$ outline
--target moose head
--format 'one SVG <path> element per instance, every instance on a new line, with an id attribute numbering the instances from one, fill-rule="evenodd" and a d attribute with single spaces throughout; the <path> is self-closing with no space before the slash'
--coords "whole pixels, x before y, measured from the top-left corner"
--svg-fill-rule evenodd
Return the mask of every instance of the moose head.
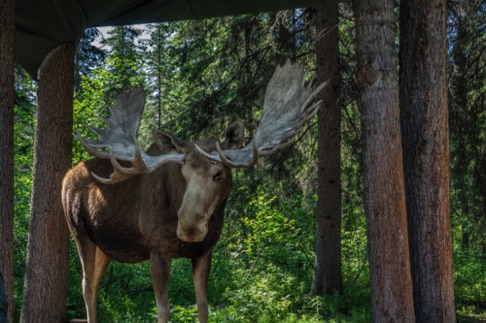
<path id="1" fill-rule="evenodd" d="M 262 118 L 253 138 L 247 145 L 243 145 L 243 124 L 237 121 L 227 128 L 224 139 L 221 143 L 213 139 L 207 139 L 193 143 L 182 140 L 160 130 L 153 130 L 154 144 L 146 151 L 140 149 L 137 136 L 145 100 L 144 89 L 136 88 L 123 92 L 110 109 L 110 118 L 106 120 L 106 129 L 87 127 L 98 136 L 97 140 L 84 139 L 78 132 L 75 136 L 87 151 L 96 158 L 79 164 L 67 173 L 63 182 L 62 200 L 67 220 L 76 242 L 83 269 L 83 289 L 89 322 L 96 322 L 96 294 L 100 280 L 110 261 L 137 262 L 150 258 L 153 284 L 158 307 L 158 322 L 167 322 L 169 313 L 167 290 L 171 259 L 175 257 L 191 257 L 193 264 L 193 276 L 200 322 L 207 322 L 207 298 L 206 293 L 212 250 L 219 239 L 222 231 L 224 208 L 232 186 L 231 169 L 254 166 L 260 156 L 267 156 L 287 147 L 295 141 L 295 136 L 303 126 L 316 112 L 319 106 L 315 98 L 325 84 L 313 89 L 305 84 L 305 74 L 298 65 L 288 62 L 284 66 L 277 68 L 266 90 Z"/>
<path id="2" fill-rule="evenodd" d="M 325 84 L 316 89 L 304 86 L 305 76 L 298 65 L 287 62 L 284 67 L 278 67 L 267 88 L 261 122 L 252 141 L 242 149 L 244 128 L 242 122 L 236 122 L 227 129 L 223 148 L 216 140 L 216 152 L 206 151 L 197 144 L 189 143 L 161 131 L 153 130 L 154 142 L 160 149 L 160 154 L 151 155 L 141 150 L 137 140 L 141 117 L 145 104 L 145 94 L 143 88 L 136 88 L 123 92 L 117 99 L 116 103 L 110 109 L 111 118 L 106 121 L 107 129 L 88 128 L 100 137 L 99 141 L 91 141 L 82 137 L 78 132 L 76 137 L 90 154 L 96 157 L 110 159 L 114 169 L 109 178 L 103 178 L 93 173 L 93 177 L 103 184 L 116 184 L 138 174 L 149 174 L 165 163 L 175 162 L 182 165 L 181 172 L 186 182 L 186 188 L 181 206 L 177 213 L 179 220 L 177 234 L 181 240 L 191 242 L 202 241 L 207 233 L 207 225 L 209 217 L 217 206 L 217 202 L 225 199 L 229 192 L 219 187 L 228 187 L 228 179 L 231 178 L 230 168 L 252 167 L 257 161 L 259 156 L 271 155 L 293 143 L 296 134 L 315 113 L 319 105 L 314 100 L 315 96 Z M 121 166 L 118 160 L 128 161 L 132 164 L 129 168 Z M 207 149 L 215 148 L 206 142 Z M 99 148 L 109 148 L 108 152 Z"/>

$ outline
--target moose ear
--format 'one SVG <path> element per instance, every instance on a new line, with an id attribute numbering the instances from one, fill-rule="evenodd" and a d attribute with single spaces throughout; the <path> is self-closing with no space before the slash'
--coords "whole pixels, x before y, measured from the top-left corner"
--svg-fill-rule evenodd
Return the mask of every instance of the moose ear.
<path id="1" fill-rule="evenodd" d="M 167 133 L 160 130 L 154 129 L 152 133 L 155 143 L 160 150 L 165 153 L 171 152 L 186 153 L 189 149 L 190 144 L 186 142 Z"/>
<path id="2" fill-rule="evenodd" d="M 243 146 L 244 138 L 244 127 L 243 123 L 239 121 L 235 121 L 226 128 L 225 134 L 224 149 L 238 149 L 242 147 Z"/>

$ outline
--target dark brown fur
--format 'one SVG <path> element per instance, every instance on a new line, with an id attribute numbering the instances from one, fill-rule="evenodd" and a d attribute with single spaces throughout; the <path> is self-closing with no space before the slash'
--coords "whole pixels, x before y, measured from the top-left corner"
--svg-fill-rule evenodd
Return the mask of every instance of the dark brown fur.
<path id="1" fill-rule="evenodd" d="M 209 220 L 208 236 L 201 243 L 185 243 L 176 236 L 177 220 L 177 211 L 180 207 L 185 188 L 185 180 L 181 174 L 181 165 L 174 163 L 164 164 L 152 174 L 136 176 L 121 183 L 112 185 L 99 183 L 90 175 L 91 172 L 108 178 L 113 169 L 109 160 L 95 158 L 79 164 L 67 173 L 64 186 L 64 192 L 69 198 L 70 203 L 65 204 L 67 218 L 75 238 L 80 234 L 85 234 L 106 254 L 114 260 L 124 262 L 138 262 L 148 259 L 150 250 L 166 253 L 173 257 L 186 257 L 191 258 L 199 256 L 210 248 L 219 240 L 223 223 L 223 214 L 226 201 L 224 199 Z M 142 233 L 137 221 L 144 221 L 144 229 Z M 225 188 L 229 192 L 231 188 L 231 180 L 229 180 Z M 230 170 L 226 168 L 227 176 L 231 178 Z M 96 222 L 92 221 L 96 216 Z"/>
<path id="2" fill-rule="evenodd" d="M 62 199 L 68 224 L 76 242 L 83 267 L 84 277 L 83 288 L 87 305 L 89 321 L 94 322 L 96 318 L 96 305 L 91 310 L 89 302 L 96 304 L 96 292 L 100 280 L 110 260 L 132 263 L 140 262 L 148 259 L 155 254 L 169 263 L 171 258 L 184 257 L 193 259 L 193 264 L 201 259 L 209 258 L 209 263 L 204 260 L 204 266 L 196 265 L 209 273 L 212 249 L 220 238 L 223 226 L 225 205 L 232 186 L 231 169 L 224 165 L 212 162 L 195 151 L 193 145 L 179 140 L 161 132 L 154 133 L 157 144 L 153 144 L 147 152 L 152 156 L 176 151 L 185 153 L 185 164 L 171 163 L 164 164 L 150 174 L 136 176 L 117 184 L 102 184 L 92 177 L 91 172 L 107 179 L 113 170 L 110 160 L 96 158 L 80 163 L 66 174 L 63 183 Z M 182 167 L 191 174 L 196 174 L 208 181 L 208 190 L 216 188 L 217 206 L 209 218 L 207 234 L 201 242 L 184 242 L 177 236 L 178 211 L 181 207 L 186 189 L 186 180 L 181 171 Z M 197 143 L 207 151 L 215 150 L 215 140 L 210 139 Z M 95 258 L 97 247 L 101 252 L 102 262 Z M 165 317 L 169 314 L 162 314 L 158 322 L 165 322 Z M 231 142 L 232 134 L 228 133 L 226 142 Z M 201 274 L 199 279 L 205 280 L 205 274 Z"/>

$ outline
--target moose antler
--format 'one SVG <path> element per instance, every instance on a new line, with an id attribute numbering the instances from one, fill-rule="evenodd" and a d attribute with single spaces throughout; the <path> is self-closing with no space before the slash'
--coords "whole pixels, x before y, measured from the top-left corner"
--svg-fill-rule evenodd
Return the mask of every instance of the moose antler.
<path id="1" fill-rule="evenodd" d="M 251 142 L 245 147 L 241 149 L 221 150 L 217 144 L 217 153 L 206 153 L 196 145 L 196 149 L 209 159 L 224 163 L 231 167 L 249 167 L 255 164 L 259 156 L 267 156 L 287 147 L 295 142 L 295 136 L 306 122 L 318 111 L 320 101 L 314 102 L 315 96 L 327 85 L 327 81 L 314 89 L 304 84 L 306 75 L 297 64 L 287 61 L 283 67 L 278 66 L 267 87 L 264 100 L 264 108 L 261 121 Z"/>
<path id="2" fill-rule="evenodd" d="M 234 168 L 250 167 L 256 163 L 259 156 L 267 156 L 287 147 L 295 141 L 295 136 L 306 122 L 317 112 L 320 102 L 314 102 L 315 97 L 327 83 L 322 84 L 315 89 L 305 85 L 305 74 L 298 65 L 287 61 L 286 65 L 277 68 L 267 88 L 265 95 L 262 119 L 253 139 L 248 145 L 241 149 L 233 149 L 221 150 L 218 143 L 216 152 L 206 152 L 196 145 L 196 149 L 207 158 L 227 165 Z M 108 179 L 92 174 L 98 181 L 108 184 L 118 183 L 138 174 L 148 174 L 163 164 L 169 162 L 183 163 L 184 155 L 180 153 L 172 153 L 155 156 L 151 156 L 140 149 L 137 139 L 137 135 L 142 112 L 145 104 L 145 94 L 143 88 L 134 88 L 123 92 L 118 96 L 114 105 L 110 107 L 110 118 L 106 120 L 106 129 L 101 129 L 85 126 L 99 137 L 99 141 L 84 139 L 78 131 L 75 136 L 90 154 L 99 158 L 109 158 L 114 168 L 113 172 Z M 118 160 L 131 162 L 131 167 L 122 167 Z"/>
<path id="3" fill-rule="evenodd" d="M 83 138 L 78 131 L 74 136 L 78 139 L 84 148 L 92 155 L 99 158 L 108 158 L 111 160 L 114 170 L 109 178 L 103 178 L 93 173 L 92 174 L 98 181 L 108 184 L 114 184 L 125 180 L 137 174 L 146 174 L 151 172 L 164 163 L 171 162 L 183 162 L 184 154 L 174 153 L 155 156 L 151 156 L 140 149 L 137 139 L 141 116 L 145 105 L 145 91 L 140 87 L 123 91 L 117 98 L 115 104 L 110 107 L 110 118 L 106 120 L 106 129 L 102 129 L 86 126 L 90 131 L 94 133 L 99 137 L 98 141 Z M 127 161 L 131 162 L 131 168 L 121 166 L 118 160 Z M 105 148 L 109 148 L 108 152 Z"/>

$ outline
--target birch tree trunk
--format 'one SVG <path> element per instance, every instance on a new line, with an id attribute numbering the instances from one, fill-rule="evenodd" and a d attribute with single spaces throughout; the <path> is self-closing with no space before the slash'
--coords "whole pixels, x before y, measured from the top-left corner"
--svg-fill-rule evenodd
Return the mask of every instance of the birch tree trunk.
<path id="1" fill-rule="evenodd" d="M 63 322 L 66 314 L 69 235 L 61 203 L 61 187 L 63 176 L 71 166 L 72 136 L 72 113 L 74 78 L 74 44 L 67 43 L 59 46 L 51 51 L 44 60 L 40 68 L 37 98 L 38 103 L 37 112 L 34 164 L 34 170 L 31 217 L 29 233 L 29 242 L 24 287 L 24 299 L 20 322 L 30 323 Z"/>
<path id="2" fill-rule="evenodd" d="M 365 209 L 367 221 L 372 302 L 372 314 L 374 322 L 414 322 L 414 314 L 408 243 L 408 237 L 399 113 L 398 78 L 396 44 L 396 20 L 394 14 L 394 0 L 355 0 L 355 9 L 357 41 L 359 101 L 362 115 L 364 176 L 365 194 Z"/>

